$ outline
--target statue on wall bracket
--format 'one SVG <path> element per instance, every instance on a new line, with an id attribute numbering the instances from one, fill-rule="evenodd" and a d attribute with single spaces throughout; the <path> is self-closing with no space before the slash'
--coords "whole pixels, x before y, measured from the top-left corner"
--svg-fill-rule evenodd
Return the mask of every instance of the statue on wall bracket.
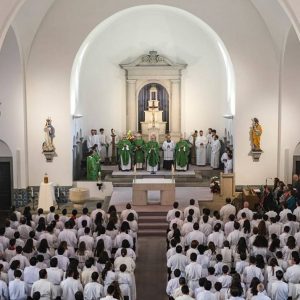
<path id="1" fill-rule="evenodd" d="M 253 118 L 252 121 L 252 125 L 250 128 L 250 132 L 251 150 L 250 154 L 252 157 L 254 162 L 255 161 L 259 161 L 260 157 L 263 152 L 260 145 L 261 145 L 262 126 L 259 124 L 259 120 L 257 118 Z"/>
<path id="2" fill-rule="evenodd" d="M 55 129 L 52 125 L 52 121 L 50 117 L 49 116 L 46 120 L 46 122 L 44 128 L 44 141 L 42 145 L 42 151 L 45 156 L 47 162 L 51 162 L 53 161 L 53 157 L 56 156 L 55 149 L 55 147 L 53 143 L 53 140 L 55 136 Z"/>

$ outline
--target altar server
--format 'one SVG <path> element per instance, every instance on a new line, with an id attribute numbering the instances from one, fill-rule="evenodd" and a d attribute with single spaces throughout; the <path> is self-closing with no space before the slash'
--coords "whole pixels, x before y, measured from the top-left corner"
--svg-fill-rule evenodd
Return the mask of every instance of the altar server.
<path id="1" fill-rule="evenodd" d="M 206 155 L 206 161 L 209 165 L 211 161 L 211 150 L 212 134 L 212 128 L 208 128 L 208 132 L 206 136 L 207 140 Z"/>
<path id="2" fill-rule="evenodd" d="M 203 131 L 201 130 L 200 129 L 200 134 L 196 139 L 195 143 L 196 149 L 196 164 L 202 166 L 206 165 L 206 149 L 208 142 L 208 138 L 203 135 Z"/>
<path id="3" fill-rule="evenodd" d="M 102 128 L 100 128 L 98 137 L 100 145 L 99 151 L 100 151 L 101 162 L 104 162 L 106 157 L 107 157 L 107 152 L 108 146 L 109 146 L 107 142 L 107 138 L 104 132 L 104 129 Z"/>
<path id="4" fill-rule="evenodd" d="M 97 134 L 97 130 L 93 129 L 91 130 L 91 134 L 92 135 L 88 136 L 87 141 L 87 146 L 90 151 L 92 149 L 94 145 L 97 145 L 97 148 L 99 152 L 101 148 L 99 137 Z"/>
<path id="5" fill-rule="evenodd" d="M 220 154 L 221 144 L 219 140 L 217 135 L 215 135 L 211 144 L 211 167 L 215 169 L 218 169 L 219 167 Z"/>
<path id="6" fill-rule="evenodd" d="M 171 139 L 171 135 L 167 135 L 166 139 L 163 143 L 162 148 L 164 152 L 164 155 L 163 168 L 167 170 L 171 170 L 172 165 L 174 164 L 174 160 L 175 144 Z"/>

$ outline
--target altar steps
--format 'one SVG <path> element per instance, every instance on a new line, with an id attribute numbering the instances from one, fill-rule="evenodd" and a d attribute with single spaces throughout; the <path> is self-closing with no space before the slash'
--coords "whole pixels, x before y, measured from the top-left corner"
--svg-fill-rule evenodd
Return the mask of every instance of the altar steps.
<path id="1" fill-rule="evenodd" d="M 138 234 L 139 237 L 156 236 L 166 236 L 166 232 L 168 227 L 168 223 L 166 222 L 166 218 L 167 212 L 155 211 L 151 211 L 147 212 L 139 212 L 139 218 L 138 223 L 139 227 Z"/>

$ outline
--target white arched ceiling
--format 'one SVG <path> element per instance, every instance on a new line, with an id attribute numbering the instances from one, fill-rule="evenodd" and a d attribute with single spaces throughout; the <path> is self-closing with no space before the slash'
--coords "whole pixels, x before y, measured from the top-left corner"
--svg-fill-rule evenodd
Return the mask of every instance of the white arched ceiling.
<path id="1" fill-rule="evenodd" d="M 189 133 L 196 129 L 204 129 L 213 127 L 224 133 L 224 114 L 235 115 L 235 83 L 233 67 L 228 53 L 222 41 L 214 31 L 205 23 L 198 18 L 187 12 L 177 8 L 159 5 L 144 5 L 124 10 L 115 14 L 99 24 L 87 37 L 76 56 L 73 66 L 71 81 L 71 114 L 83 114 L 83 130 L 86 135 L 93 128 L 110 128 L 114 127 L 119 131 L 125 131 L 125 72 L 119 68 L 119 63 L 128 63 L 140 55 L 147 54 L 149 50 L 155 50 L 175 62 L 186 63 L 189 67 L 183 72 L 182 109 L 182 131 Z M 99 112 L 105 109 L 105 113 L 99 119 Z M 203 115 L 199 120 L 199 113 Z M 181 34 L 186 31 L 190 34 Z"/>

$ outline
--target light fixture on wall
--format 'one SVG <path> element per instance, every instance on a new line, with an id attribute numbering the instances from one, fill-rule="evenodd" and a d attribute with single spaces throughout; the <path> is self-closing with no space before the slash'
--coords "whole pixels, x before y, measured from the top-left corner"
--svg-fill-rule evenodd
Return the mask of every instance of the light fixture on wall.
<path id="1" fill-rule="evenodd" d="M 235 117 L 232 115 L 227 114 L 222 116 L 226 119 L 232 119 Z"/>

